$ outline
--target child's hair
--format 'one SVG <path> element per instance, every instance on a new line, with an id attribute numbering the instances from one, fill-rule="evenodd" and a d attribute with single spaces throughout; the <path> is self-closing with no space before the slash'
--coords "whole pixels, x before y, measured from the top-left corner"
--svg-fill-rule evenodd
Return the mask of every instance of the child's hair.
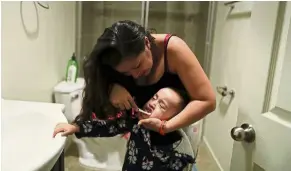
<path id="1" fill-rule="evenodd" d="M 189 103 L 190 99 L 190 98 L 187 92 L 186 91 L 186 90 L 176 88 L 170 87 L 169 88 L 175 91 L 182 99 L 181 109 L 185 109 L 183 108 Z"/>

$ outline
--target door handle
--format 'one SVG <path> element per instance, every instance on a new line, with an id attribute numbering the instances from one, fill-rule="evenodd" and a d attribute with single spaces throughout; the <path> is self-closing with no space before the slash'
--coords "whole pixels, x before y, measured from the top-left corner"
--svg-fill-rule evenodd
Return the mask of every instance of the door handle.
<path id="1" fill-rule="evenodd" d="M 255 141 L 255 131 L 252 125 L 245 123 L 243 124 L 239 127 L 235 127 L 231 129 L 231 133 L 230 133 L 232 138 L 236 141 L 247 142 L 247 143 L 251 143 Z"/>
<path id="2" fill-rule="evenodd" d="M 231 95 L 229 96 L 234 97 L 235 95 L 235 91 L 233 90 L 228 90 L 228 87 L 226 86 L 217 86 L 216 89 L 219 94 L 224 97 L 228 95 Z"/>
<path id="3" fill-rule="evenodd" d="M 228 90 L 227 86 L 217 86 L 216 89 L 219 94 L 223 96 L 223 97 L 227 95 L 227 90 Z"/>

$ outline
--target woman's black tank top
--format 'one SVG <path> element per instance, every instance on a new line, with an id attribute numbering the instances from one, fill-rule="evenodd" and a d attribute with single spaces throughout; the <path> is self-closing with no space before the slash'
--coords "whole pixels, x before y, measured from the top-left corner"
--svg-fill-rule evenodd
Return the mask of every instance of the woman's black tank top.
<path id="1" fill-rule="evenodd" d="M 157 83 L 150 85 L 143 86 L 135 85 L 135 87 L 133 87 L 132 94 L 135 98 L 139 106 L 143 106 L 154 94 L 162 88 L 169 87 L 171 87 L 185 90 L 184 86 L 180 79 L 178 75 L 170 73 L 168 68 L 167 57 L 167 49 L 168 43 L 170 39 L 172 36 L 171 34 L 167 34 L 164 40 L 164 71 L 165 71 L 163 75 Z"/>

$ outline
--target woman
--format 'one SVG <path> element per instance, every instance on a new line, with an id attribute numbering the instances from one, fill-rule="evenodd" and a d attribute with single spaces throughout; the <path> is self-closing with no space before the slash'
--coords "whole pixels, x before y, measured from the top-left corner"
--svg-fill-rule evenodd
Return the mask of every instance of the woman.
<path id="1" fill-rule="evenodd" d="M 162 129 L 163 133 L 168 133 L 187 126 L 199 120 L 215 109 L 216 102 L 214 93 L 209 80 L 203 70 L 194 54 L 183 40 L 177 37 L 166 34 L 151 34 L 141 26 L 131 21 L 126 21 L 115 22 L 110 28 L 106 28 L 104 32 L 99 38 L 90 56 L 84 63 L 84 75 L 86 84 L 84 92 L 83 104 L 81 113 L 78 118 L 89 118 L 92 112 L 96 113 L 97 117 L 102 118 L 108 117 L 108 110 L 106 106 L 111 103 L 115 107 L 121 109 L 129 109 L 144 105 L 144 103 L 160 89 L 164 87 L 172 87 L 186 90 L 191 100 L 181 112 L 165 123 L 158 119 L 154 118 L 148 118 L 141 121 L 141 125 L 158 133 Z"/>

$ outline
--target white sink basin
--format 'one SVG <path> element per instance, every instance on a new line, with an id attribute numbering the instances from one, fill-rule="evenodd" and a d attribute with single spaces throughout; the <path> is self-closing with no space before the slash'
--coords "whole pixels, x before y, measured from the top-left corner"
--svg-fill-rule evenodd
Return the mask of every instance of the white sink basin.
<path id="1" fill-rule="evenodd" d="M 8 100 L 2 99 L 2 110 L 1 114 L 2 134 L 2 170 L 7 171 L 29 171 L 50 170 L 54 165 L 61 153 L 65 144 L 66 138 L 58 135 L 54 138 L 52 138 L 54 128 L 57 123 L 62 122 L 68 122 L 63 114 L 64 106 L 65 105 L 50 103 L 31 102 Z"/>

